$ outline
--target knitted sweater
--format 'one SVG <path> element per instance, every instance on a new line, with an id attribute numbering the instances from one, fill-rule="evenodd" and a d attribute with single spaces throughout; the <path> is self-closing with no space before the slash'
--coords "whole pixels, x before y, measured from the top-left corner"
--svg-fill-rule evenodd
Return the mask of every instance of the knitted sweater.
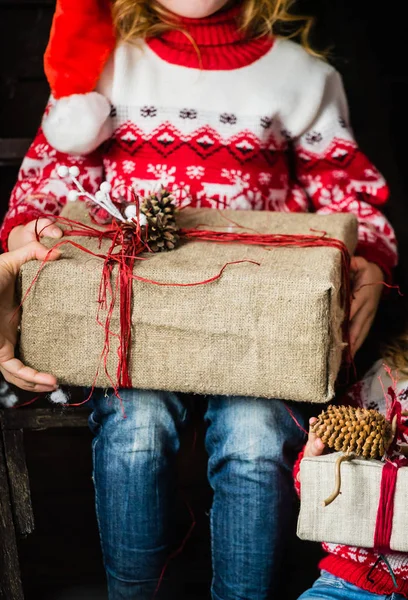
<path id="1" fill-rule="evenodd" d="M 373 550 L 332 543 L 322 543 L 323 549 L 329 554 L 321 560 L 319 567 L 363 589 L 376 594 L 385 595 L 390 595 L 396 592 L 408 598 L 408 554 L 395 552 L 390 552 L 386 557 L 395 575 L 398 585 L 398 590 L 395 589 L 389 570 L 384 561 L 380 559 L 370 576 L 370 571 L 379 558 L 379 554 Z M 378 361 L 368 372 L 362 381 L 353 386 L 349 394 L 350 404 L 356 404 L 363 407 L 377 410 L 386 415 L 386 403 L 379 377 L 380 377 L 386 391 L 392 383 L 384 368 L 382 361 Z M 403 412 L 408 410 L 408 380 L 406 376 L 398 381 L 396 388 L 396 392 L 401 403 Z M 299 469 L 303 455 L 303 451 L 299 456 L 294 469 L 296 490 L 300 493 Z"/>
<path id="2" fill-rule="evenodd" d="M 240 209 L 328 213 L 351 212 L 359 219 L 359 241 L 357 253 L 376 263 L 388 274 L 396 262 L 396 245 L 393 229 L 378 208 L 387 201 L 388 189 L 382 176 L 357 147 L 350 128 L 347 104 L 340 76 L 330 65 L 310 55 L 298 45 L 290 41 L 265 37 L 254 40 L 245 40 L 236 25 L 237 7 L 203 19 L 183 19 L 183 27 L 195 40 L 199 53 L 184 33 L 173 31 L 137 44 L 119 44 L 101 76 L 97 90 L 111 100 L 114 131 L 112 139 L 88 156 L 67 156 L 51 147 L 40 130 L 23 161 L 1 232 L 2 244 L 6 248 L 10 230 L 39 216 L 59 213 L 67 200 L 69 184 L 57 176 L 58 165 L 77 165 L 80 170 L 79 179 L 87 190 L 94 194 L 103 178 L 112 184 L 114 196 L 129 200 L 129 186 L 143 195 L 163 185 L 172 191 L 179 205 Z"/>

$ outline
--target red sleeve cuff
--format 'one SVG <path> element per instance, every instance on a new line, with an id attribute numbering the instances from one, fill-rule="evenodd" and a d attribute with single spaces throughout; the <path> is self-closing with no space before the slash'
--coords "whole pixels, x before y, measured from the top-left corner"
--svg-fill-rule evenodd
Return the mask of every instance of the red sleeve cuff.
<path id="1" fill-rule="evenodd" d="M 304 456 L 304 454 L 305 448 L 303 448 L 301 452 L 299 454 L 296 461 L 293 469 L 294 483 L 297 494 L 300 496 L 300 487 L 301 485 L 299 476 L 300 474 L 300 464 Z"/>
<path id="2" fill-rule="evenodd" d="M 11 230 L 20 225 L 24 225 L 31 221 L 40 217 L 44 216 L 40 211 L 30 208 L 23 212 L 10 216 L 6 216 L 3 222 L 0 233 L 0 240 L 3 251 L 8 252 L 8 240 Z M 11 215 L 13 212 L 11 210 Z"/>

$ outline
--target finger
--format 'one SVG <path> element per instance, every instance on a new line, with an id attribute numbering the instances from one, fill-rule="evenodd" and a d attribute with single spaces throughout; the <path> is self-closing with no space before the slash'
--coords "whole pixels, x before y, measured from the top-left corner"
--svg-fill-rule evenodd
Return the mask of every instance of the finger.
<path id="1" fill-rule="evenodd" d="M 358 266 L 357 257 L 352 256 L 350 263 L 350 272 L 353 273 L 357 270 L 358 270 Z"/>
<path id="2" fill-rule="evenodd" d="M 358 337 L 360 333 L 361 328 L 366 320 L 367 315 L 365 315 L 364 307 L 361 307 L 355 314 L 353 318 L 350 322 L 349 333 L 349 338 L 351 349 L 353 349 L 355 342 Z"/>
<path id="3" fill-rule="evenodd" d="M 351 293 L 352 300 L 354 298 L 361 288 L 365 275 L 367 267 L 367 262 L 360 257 L 353 257 L 350 267 Z"/>
<path id="4" fill-rule="evenodd" d="M 350 264 L 350 271 L 354 273 L 357 271 L 363 270 L 366 267 L 367 263 L 366 259 L 362 257 L 353 256 L 351 259 Z"/>
<path id="5" fill-rule="evenodd" d="M 0 267 L 4 267 L 8 270 L 15 276 L 17 275 L 22 265 L 29 261 L 36 259 L 39 260 L 44 260 L 49 253 L 49 260 L 56 260 L 61 256 L 61 252 L 57 249 L 51 251 L 38 242 L 35 241 L 14 251 L 5 253 L 0 256 Z"/>
<path id="6" fill-rule="evenodd" d="M 50 237 L 55 239 L 59 239 L 63 236 L 63 232 L 59 227 L 53 226 L 49 229 L 45 229 L 40 231 L 39 234 L 40 238 L 45 237 Z"/>
<path id="7" fill-rule="evenodd" d="M 317 418 L 315 417 L 313 417 L 309 419 L 309 424 L 308 441 L 312 442 L 313 443 L 317 437 L 315 433 L 312 431 L 312 427 L 315 422 L 317 422 Z"/>
<path id="8" fill-rule="evenodd" d="M 314 423 L 316 423 L 318 419 L 315 417 L 309 418 L 309 432 L 308 441 L 306 445 L 304 454 L 309 457 L 318 456 L 322 454 L 325 448 L 324 444 L 321 440 L 315 433 L 310 430 Z"/>
<path id="9" fill-rule="evenodd" d="M 37 384 L 31 385 L 20 379 L 7 374 L 6 370 L 3 374 L 4 378 L 11 384 L 17 387 L 22 390 L 29 392 L 36 393 L 51 393 L 57 389 L 53 386 L 48 386 Z"/>
<path id="10" fill-rule="evenodd" d="M 373 321 L 374 315 L 372 315 L 365 321 L 361 328 L 359 333 L 351 347 L 352 356 L 354 356 L 360 348 L 364 342 L 370 330 Z"/>
<path id="11" fill-rule="evenodd" d="M 39 392 L 37 393 L 51 392 L 55 391 L 56 387 L 47 385 L 29 383 L 19 378 L 12 375 L 6 370 L 0 367 L 0 371 L 6 381 L 15 386 L 26 391 L 31 392 Z"/>
<path id="12" fill-rule="evenodd" d="M 311 449 L 313 456 L 319 456 L 324 453 L 325 447 L 323 441 L 319 438 L 318 437 L 312 445 Z"/>
<path id="13" fill-rule="evenodd" d="M 370 316 L 375 314 L 375 310 L 372 302 L 365 302 L 360 307 L 354 315 L 350 322 L 350 336 L 356 329 L 360 329 L 363 324 Z M 357 337 L 356 335 L 353 337 Z"/>
<path id="14" fill-rule="evenodd" d="M 350 321 L 352 321 L 355 317 L 358 312 L 359 312 L 366 302 L 367 298 L 366 294 L 364 292 L 362 293 L 357 293 L 354 297 L 353 295 L 350 307 Z"/>
<path id="15" fill-rule="evenodd" d="M 321 439 L 316 437 L 316 438 L 313 442 L 309 440 L 305 447 L 304 456 L 309 457 L 316 457 L 322 455 L 325 449 L 325 446 Z"/>
<path id="16" fill-rule="evenodd" d="M 1 364 L 2 370 L 6 371 L 9 376 L 16 378 L 31 386 L 40 385 L 57 388 L 57 381 L 55 377 L 49 374 L 40 372 L 30 367 L 25 366 L 18 358 L 11 358 Z"/>
<path id="17" fill-rule="evenodd" d="M 349 335 L 351 350 L 353 356 L 363 342 L 369 331 L 375 315 L 375 310 L 370 306 L 365 305 L 355 316 L 351 324 Z"/>
<path id="18" fill-rule="evenodd" d="M 52 219 L 46 218 L 39 218 L 41 219 L 34 220 L 30 222 L 26 225 L 26 230 L 34 233 L 37 232 L 40 237 L 49 237 L 58 238 L 62 237 L 63 233 L 61 229 L 56 225 Z"/>

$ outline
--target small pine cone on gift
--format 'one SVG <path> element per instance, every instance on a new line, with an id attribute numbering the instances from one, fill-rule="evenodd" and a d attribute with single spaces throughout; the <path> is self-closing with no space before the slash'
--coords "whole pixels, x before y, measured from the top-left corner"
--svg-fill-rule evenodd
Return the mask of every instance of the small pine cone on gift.
<path id="1" fill-rule="evenodd" d="M 356 408 L 349 406 L 331 406 L 319 415 L 318 420 L 312 425 L 311 429 L 328 447 L 337 451 L 350 452 L 363 457 L 377 459 L 382 457 L 393 440 L 393 426 L 378 411 L 370 409 Z"/>
<path id="2" fill-rule="evenodd" d="M 178 230 L 175 217 L 176 209 L 172 195 L 166 190 L 163 187 L 158 193 L 154 193 L 144 199 L 140 207 L 141 212 L 145 215 L 147 223 L 147 241 L 150 248 L 153 252 L 157 252 L 171 250 L 175 248 L 179 240 Z"/>

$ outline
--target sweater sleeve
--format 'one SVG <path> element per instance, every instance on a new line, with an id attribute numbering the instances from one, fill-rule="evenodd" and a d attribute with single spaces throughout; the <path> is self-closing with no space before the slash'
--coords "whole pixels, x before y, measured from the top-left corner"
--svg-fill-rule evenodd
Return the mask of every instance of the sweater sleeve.
<path id="1" fill-rule="evenodd" d="M 353 213 L 359 221 L 357 254 L 380 266 L 386 275 L 390 276 L 391 269 L 397 264 L 396 240 L 392 227 L 379 208 L 386 203 L 389 193 L 387 185 L 383 177 L 357 146 L 350 128 L 347 102 L 341 78 L 334 69 L 329 69 L 327 74 L 320 104 L 305 130 L 294 141 L 296 177 L 308 196 L 316 212 L 322 214 L 345 212 Z"/>
<path id="2" fill-rule="evenodd" d="M 73 156 L 59 152 L 49 145 L 41 129 L 40 129 L 26 154 L 19 171 L 18 178 L 11 195 L 8 210 L 5 216 L 0 232 L 0 237 L 3 249 L 7 251 L 9 234 L 14 227 L 26 224 L 30 221 L 39 217 L 58 215 L 67 201 L 67 194 L 72 187 L 68 180 L 61 179 L 56 172 L 60 165 L 72 166 L 76 165 L 80 170 L 79 180 L 87 191 L 92 193 L 96 192 L 102 180 L 103 170 L 102 159 L 100 149 L 86 156 Z"/>

